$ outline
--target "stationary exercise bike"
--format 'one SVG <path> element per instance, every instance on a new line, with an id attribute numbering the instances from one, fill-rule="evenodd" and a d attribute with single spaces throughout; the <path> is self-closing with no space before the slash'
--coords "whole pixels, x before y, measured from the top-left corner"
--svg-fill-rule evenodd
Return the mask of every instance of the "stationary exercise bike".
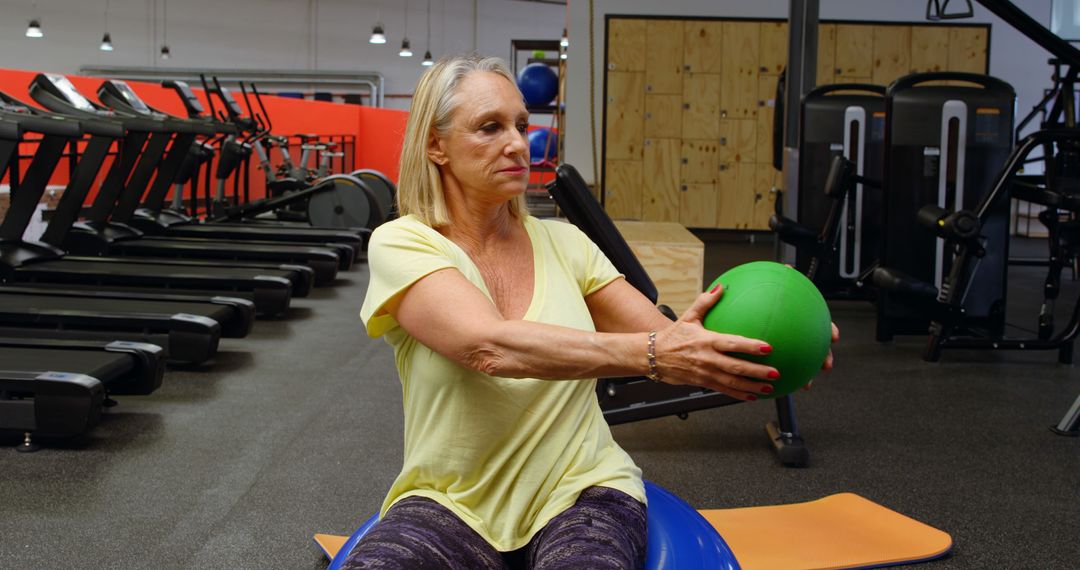
<path id="1" fill-rule="evenodd" d="M 304 216 L 301 224 L 327 228 L 361 228 L 372 229 L 385 220 L 385 213 L 375 192 L 361 179 L 348 175 L 332 175 L 314 184 L 283 192 L 279 195 L 238 204 L 232 203 L 225 198 L 226 180 L 232 175 L 244 177 L 244 167 L 253 152 L 259 156 L 260 163 L 269 164 L 262 141 L 271 134 L 256 116 L 244 116 L 239 105 L 229 90 L 221 86 L 215 77 L 213 90 L 202 77 L 210 108 L 211 117 L 234 126 L 238 134 L 225 136 L 218 145 L 218 164 L 214 174 L 217 180 L 214 198 L 210 203 L 207 219 L 212 222 L 268 223 L 275 224 L 288 223 L 272 217 L 275 211 L 303 206 Z M 183 82 L 174 81 L 165 83 L 179 94 L 190 117 L 205 119 L 205 110 L 190 88 Z M 223 104 L 226 112 L 220 114 L 214 103 L 215 97 Z M 268 180 L 276 178 L 271 174 Z"/>

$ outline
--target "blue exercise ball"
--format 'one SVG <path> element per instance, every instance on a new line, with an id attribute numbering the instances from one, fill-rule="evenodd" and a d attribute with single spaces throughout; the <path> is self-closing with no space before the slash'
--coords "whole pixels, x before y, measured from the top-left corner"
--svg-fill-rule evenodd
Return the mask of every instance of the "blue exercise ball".
<path id="1" fill-rule="evenodd" d="M 523 68 L 518 75 L 517 82 L 527 104 L 537 106 L 549 104 L 556 96 L 558 92 L 558 74 L 549 66 L 542 63 L 532 63 Z"/>
<path id="2" fill-rule="evenodd" d="M 645 569 L 650 570 L 740 570 L 740 566 L 730 548 L 711 524 L 699 512 L 670 492 L 646 480 L 645 485 L 648 507 L 648 541 Z M 378 521 L 377 513 L 363 523 L 359 529 L 351 535 L 331 561 L 328 570 L 339 570 L 359 541 Z"/>
<path id="3" fill-rule="evenodd" d="M 528 136 L 531 162 L 536 163 L 546 160 L 554 160 L 557 155 L 557 137 L 554 131 L 548 128 L 539 128 L 529 132 Z"/>

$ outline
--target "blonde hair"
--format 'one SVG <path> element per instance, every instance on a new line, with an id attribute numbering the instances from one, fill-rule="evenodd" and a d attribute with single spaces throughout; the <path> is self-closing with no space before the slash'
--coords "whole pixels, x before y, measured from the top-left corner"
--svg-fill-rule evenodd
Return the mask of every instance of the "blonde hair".
<path id="1" fill-rule="evenodd" d="M 479 71 L 499 74 L 516 86 L 516 81 L 501 58 L 474 55 L 446 57 L 440 60 L 423 74 L 415 89 L 407 122 L 401 157 L 396 201 L 399 215 L 413 215 L 428 226 L 437 227 L 451 223 L 438 167 L 428 158 L 428 138 L 433 130 L 442 136 L 449 129 L 452 115 L 458 106 L 457 89 L 462 79 L 470 73 Z M 521 219 L 528 213 L 523 195 L 517 195 L 509 202 L 510 214 Z"/>

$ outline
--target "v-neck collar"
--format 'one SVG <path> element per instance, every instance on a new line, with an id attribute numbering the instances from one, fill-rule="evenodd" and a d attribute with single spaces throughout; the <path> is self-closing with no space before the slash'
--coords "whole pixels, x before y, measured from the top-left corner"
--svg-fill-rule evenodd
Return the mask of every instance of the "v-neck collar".
<path id="1" fill-rule="evenodd" d="M 533 284 L 530 302 L 521 320 L 535 320 L 542 304 L 544 292 L 542 276 L 543 272 L 543 256 L 540 250 L 541 245 L 536 226 L 537 220 L 531 216 L 526 216 L 522 221 L 530 242 L 533 259 Z M 458 244 L 432 227 L 433 232 L 448 243 L 460 253 L 475 273 L 479 281 L 478 286 L 488 299 L 494 304 L 495 301 L 487 286 L 482 273 L 469 254 Z"/>

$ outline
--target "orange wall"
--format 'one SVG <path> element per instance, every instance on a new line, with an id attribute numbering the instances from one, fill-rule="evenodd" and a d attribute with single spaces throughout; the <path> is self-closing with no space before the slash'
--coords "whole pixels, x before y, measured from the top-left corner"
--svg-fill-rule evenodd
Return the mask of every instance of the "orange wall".
<path id="1" fill-rule="evenodd" d="M 358 107 L 360 111 L 359 124 L 357 135 L 357 156 L 356 165 L 360 168 L 373 168 L 383 173 L 396 183 L 398 179 L 400 158 L 408 115 L 406 111 L 366 107 Z"/>
<path id="2" fill-rule="evenodd" d="M 397 182 L 398 165 L 407 112 L 350 105 L 302 100 L 263 95 L 263 101 L 272 120 L 275 134 L 283 135 L 299 133 L 325 135 L 354 135 L 356 139 L 354 164 L 359 168 L 375 168 Z M 153 83 L 129 81 L 129 85 L 151 106 L 171 114 L 186 116 L 184 108 L 175 92 Z M 28 93 L 29 84 L 37 72 L 31 71 L 0 69 L 0 90 L 29 104 L 34 104 Z M 102 79 L 68 75 L 69 79 L 88 98 L 97 103 L 96 91 Z M 265 180 L 253 161 L 251 170 L 252 199 L 262 197 Z M 65 162 L 61 164 L 50 183 L 60 185 L 67 184 L 68 170 Z M 239 89 L 234 89 L 234 94 L 242 108 L 247 109 Z M 192 88 L 209 111 L 204 92 Z M 24 155 L 33 151 L 32 144 L 24 144 L 20 150 Z M 216 109 L 221 110 L 221 104 L 215 99 Z M 294 152 L 294 160 L 300 157 Z"/>
<path id="3" fill-rule="evenodd" d="M 404 111 L 322 102 L 310 101 L 264 95 L 263 100 L 272 121 L 275 134 L 283 135 L 299 133 L 325 135 L 354 135 L 356 140 L 354 165 L 358 168 L 372 168 L 382 172 L 397 183 L 400 155 L 408 113 Z M 127 82 L 150 106 L 171 114 L 186 116 L 184 108 L 175 92 L 153 83 Z M 0 89 L 29 104 L 35 104 L 29 97 L 28 86 L 37 72 L 32 71 L 0 69 Z M 88 98 L 96 102 L 96 91 L 102 79 L 69 75 L 70 80 Z M 265 180 L 253 158 L 251 169 L 251 198 L 255 199 L 264 195 Z M 60 186 L 68 182 L 68 165 L 63 161 L 50 183 Z M 549 173 L 533 173 L 531 180 L 534 184 L 547 181 L 553 176 Z M 193 90 L 209 111 L 205 93 L 193 86 Z M 234 94 L 242 108 L 247 109 L 238 87 Z M 20 152 L 27 154 L 33 151 L 33 144 L 23 144 Z M 100 181 L 108 167 L 108 162 L 99 177 Z M 222 110 L 219 102 L 215 100 L 216 109 Z M 300 157 L 294 152 L 294 160 Z M 231 194 L 231 182 L 227 186 Z"/>

